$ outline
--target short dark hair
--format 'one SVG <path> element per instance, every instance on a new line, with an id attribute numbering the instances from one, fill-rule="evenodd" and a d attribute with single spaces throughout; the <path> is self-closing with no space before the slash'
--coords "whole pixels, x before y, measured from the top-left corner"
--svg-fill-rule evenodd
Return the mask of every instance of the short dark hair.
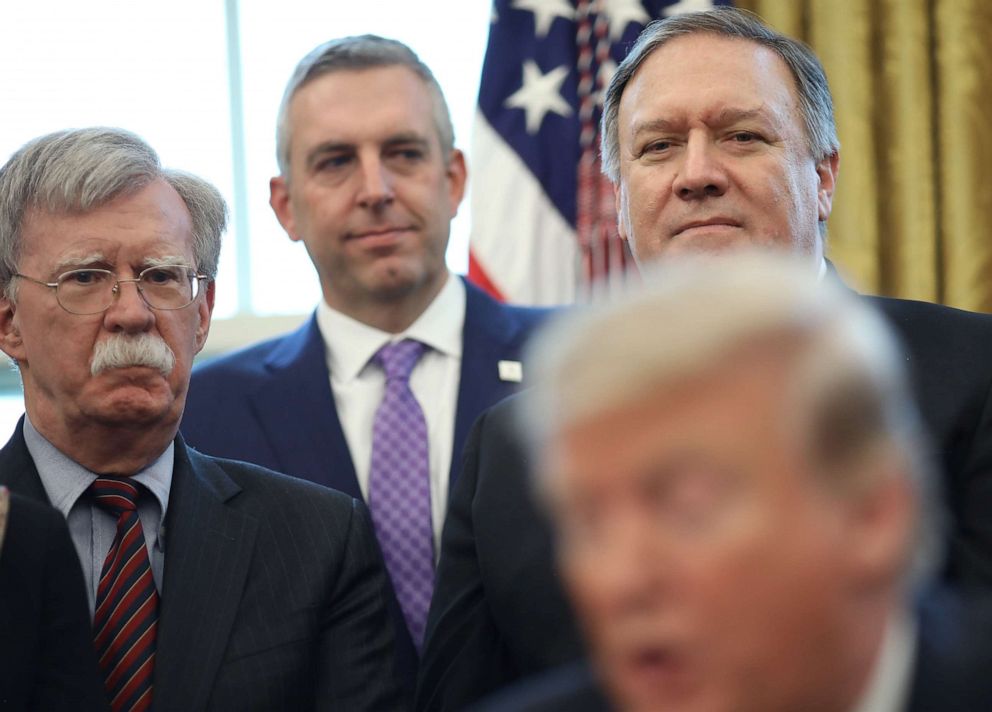
<path id="1" fill-rule="evenodd" d="M 289 109 L 291 101 L 298 91 L 310 82 L 326 74 L 337 71 L 357 71 L 381 67 L 402 66 L 409 69 L 422 79 L 431 92 L 434 104 L 435 121 L 443 154 L 449 156 L 454 147 L 454 133 L 449 110 L 439 84 L 431 71 L 409 47 L 399 41 L 370 34 L 333 39 L 318 46 L 302 59 L 295 69 L 285 89 L 278 112 L 276 133 L 277 161 L 281 174 L 288 177 L 290 161 L 290 138 Z"/>

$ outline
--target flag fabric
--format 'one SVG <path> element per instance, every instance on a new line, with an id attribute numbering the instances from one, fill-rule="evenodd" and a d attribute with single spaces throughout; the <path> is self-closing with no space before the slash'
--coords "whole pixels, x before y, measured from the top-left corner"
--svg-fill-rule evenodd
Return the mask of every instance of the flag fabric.
<path id="1" fill-rule="evenodd" d="M 472 144 L 472 230 L 470 238 L 469 278 L 498 299 L 519 304 L 553 305 L 584 301 L 618 283 L 631 258 L 617 235 L 613 188 L 601 173 L 598 146 L 602 94 L 614 71 L 644 26 L 653 19 L 731 3 L 722 0 L 494 0 Z"/>

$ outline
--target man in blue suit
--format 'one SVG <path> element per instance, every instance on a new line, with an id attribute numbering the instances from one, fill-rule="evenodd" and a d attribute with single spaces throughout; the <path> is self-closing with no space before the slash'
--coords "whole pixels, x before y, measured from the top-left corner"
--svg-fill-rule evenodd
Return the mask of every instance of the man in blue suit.
<path id="1" fill-rule="evenodd" d="M 270 204 L 292 241 L 303 241 L 319 277 L 323 298 L 312 319 L 297 331 L 208 363 L 194 372 L 182 430 L 191 445 L 213 455 L 243 459 L 344 491 L 369 503 L 403 616 L 396 617 L 405 662 L 412 667 L 420 643 L 433 581 L 433 565 L 451 483 L 470 425 L 483 410 L 514 391 L 523 380 L 520 347 L 545 312 L 502 305 L 449 272 L 444 261 L 450 223 L 462 198 L 466 181 L 465 157 L 454 146 L 452 125 L 441 90 L 429 69 L 403 44 L 372 35 L 333 40 L 316 48 L 301 61 L 288 84 L 278 116 L 277 153 L 281 174 L 270 181 Z M 379 453 L 409 455 L 409 446 L 377 442 L 387 388 L 382 355 L 391 345 L 413 342 L 421 354 L 401 385 L 426 435 L 427 462 L 398 468 L 423 472 L 423 480 L 409 485 L 430 496 L 419 509 L 412 506 L 390 523 L 382 505 L 396 484 L 377 486 Z M 426 587 L 414 603 L 405 598 L 403 573 L 391 566 L 391 528 L 407 532 L 400 543 L 426 553 Z M 413 501 L 404 488 L 403 504 Z M 401 563 L 412 559 L 404 550 Z"/>

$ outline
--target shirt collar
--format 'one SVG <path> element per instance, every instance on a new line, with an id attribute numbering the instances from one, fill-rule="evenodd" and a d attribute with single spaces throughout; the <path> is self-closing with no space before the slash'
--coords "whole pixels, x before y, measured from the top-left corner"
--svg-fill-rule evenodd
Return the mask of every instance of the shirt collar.
<path id="1" fill-rule="evenodd" d="M 462 331 L 466 306 L 466 292 L 462 280 L 449 274 L 442 289 L 426 309 L 409 328 L 399 334 L 392 334 L 368 325 L 333 309 L 323 299 L 318 306 L 316 313 L 317 323 L 327 350 L 330 368 L 335 377 L 345 381 L 353 380 L 358 376 L 378 350 L 387 343 L 408 338 L 422 342 L 434 351 L 459 359 L 462 352 Z"/>
<path id="2" fill-rule="evenodd" d="M 91 472 L 64 454 L 43 436 L 32 424 L 29 418 L 25 413 L 23 431 L 26 446 L 34 462 L 43 486 L 52 504 L 66 517 L 79 498 L 97 478 L 97 474 Z M 133 476 L 134 480 L 145 486 L 156 498 L 161 512 L 160 525 L 164 522 L 170 491 L 174 460 L 174 441 L 154 462 Z"/>
<path id="3" fill-rule="evenodd" d="M 875 661 L 868 684 L 857 705 L 853 708 L 853 712 L 898 712 L 905 709 L 909 694 L 913 664 L 916 651 L 918 630 L 916 621 L 903 610 L 890 618 L 885 629 L 881 651 Z"/>

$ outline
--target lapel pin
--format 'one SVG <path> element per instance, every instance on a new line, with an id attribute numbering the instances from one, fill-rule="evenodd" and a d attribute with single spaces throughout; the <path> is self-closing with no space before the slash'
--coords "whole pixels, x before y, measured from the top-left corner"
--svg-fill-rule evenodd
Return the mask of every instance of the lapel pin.
<path id="1" fill-rule="evenodd" d="M 520 361 L 500 360 L 498 363 L 498 371 L 500 380 L 502 381 L 518 383 L 522 382 L 522 365 Z"/>

